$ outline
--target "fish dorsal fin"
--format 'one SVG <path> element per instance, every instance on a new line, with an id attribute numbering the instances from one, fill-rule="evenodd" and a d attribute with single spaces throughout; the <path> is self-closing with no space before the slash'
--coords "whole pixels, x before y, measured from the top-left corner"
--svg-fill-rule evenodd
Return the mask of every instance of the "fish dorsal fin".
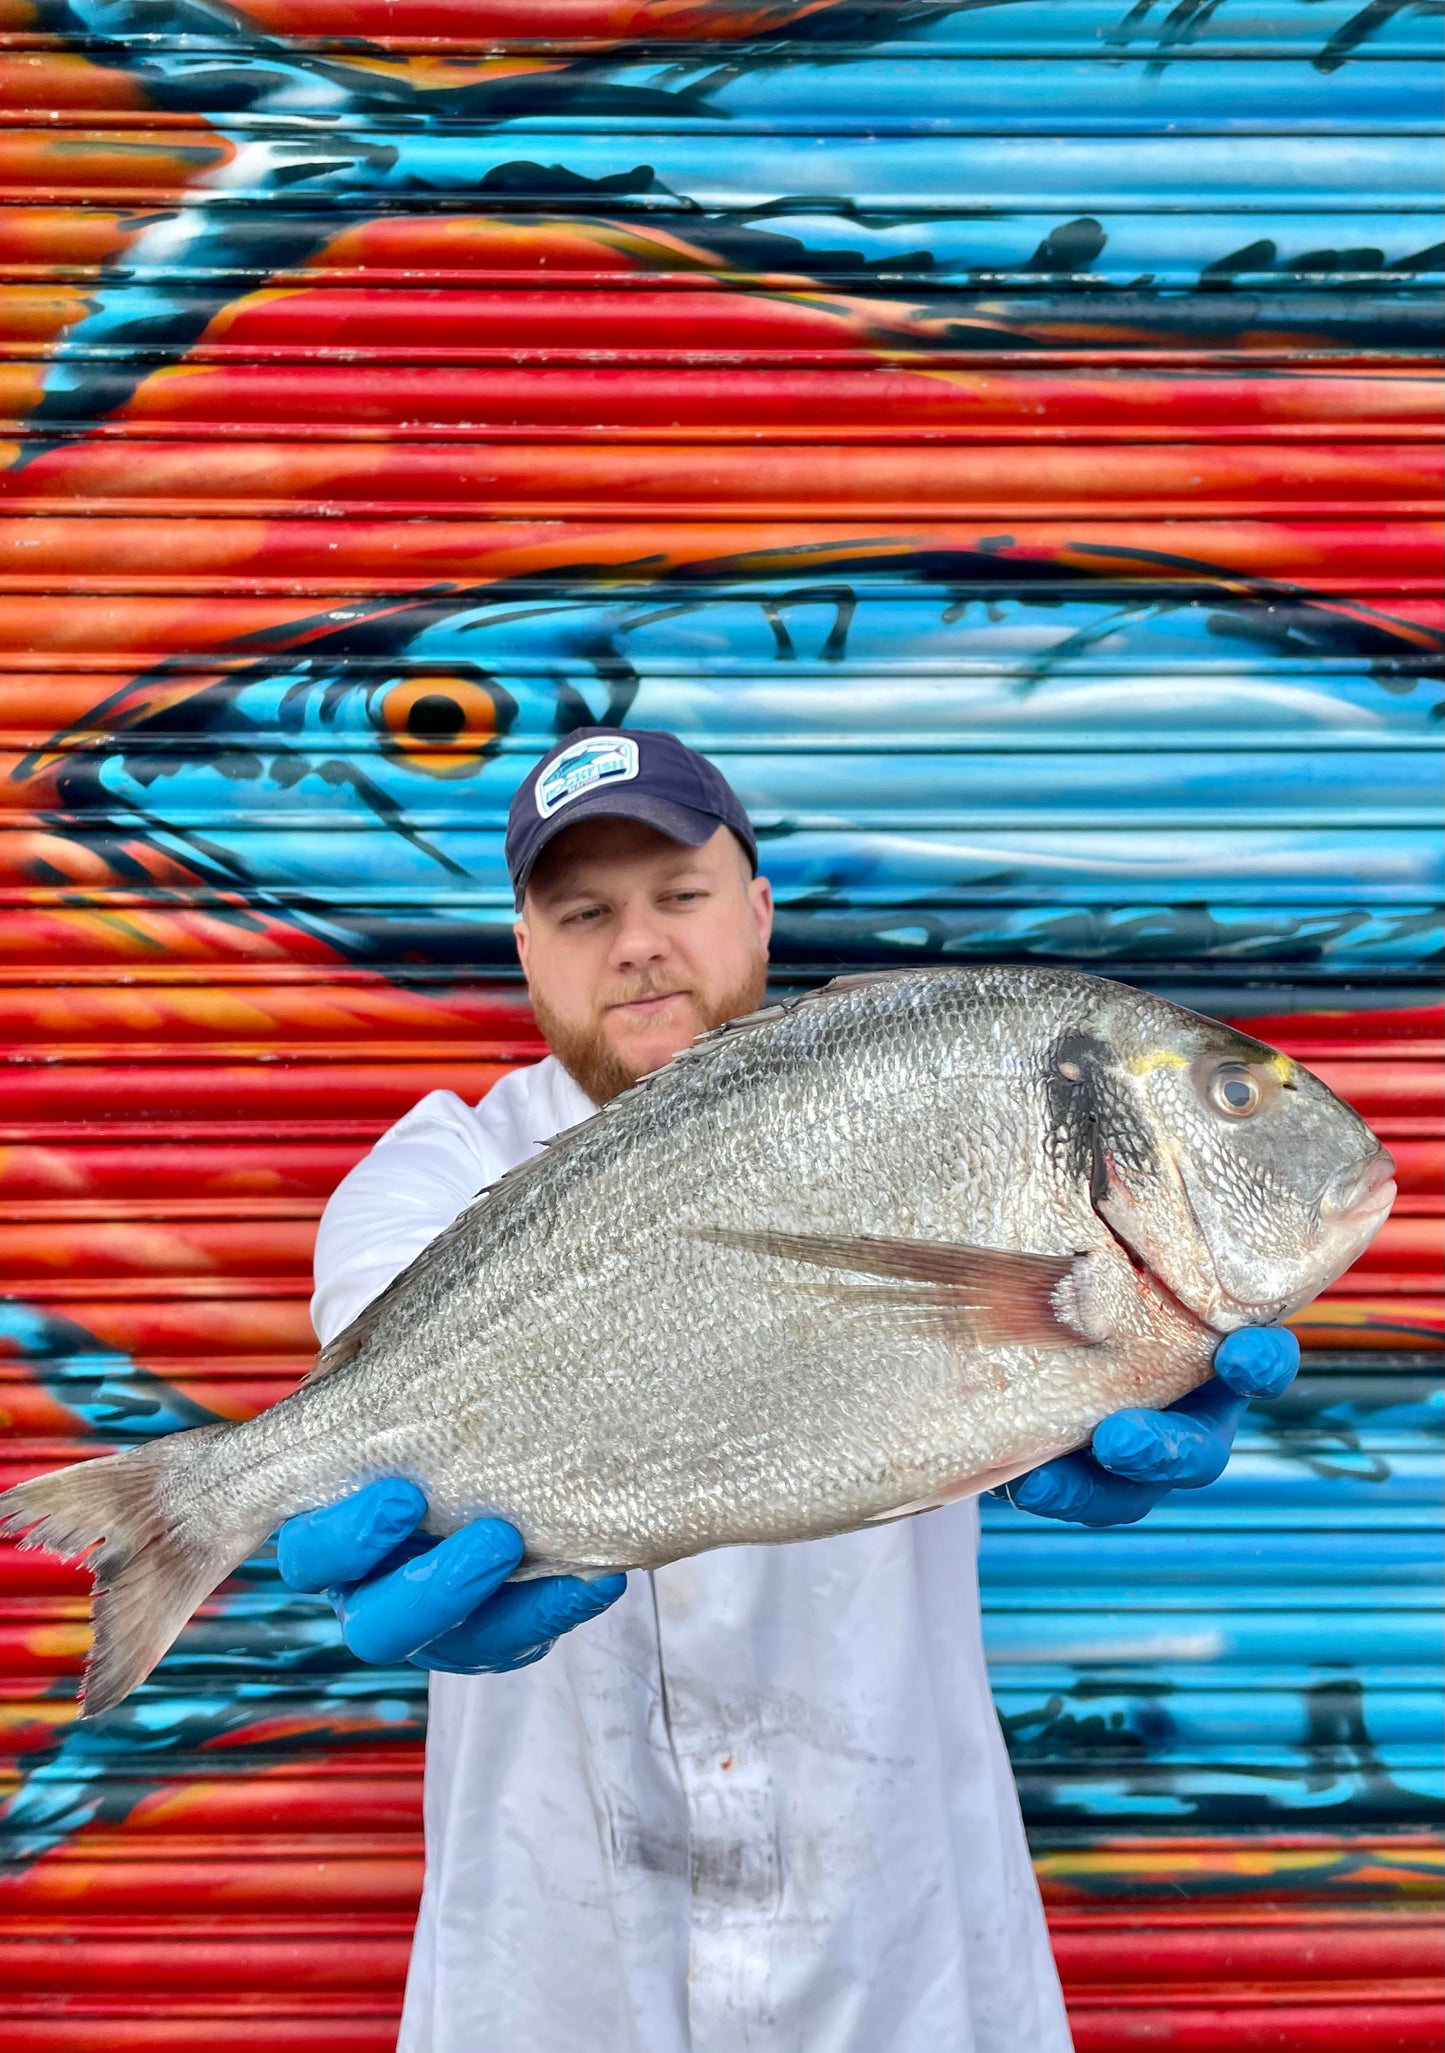
<path id="1" fill-rule="evenodd" d="M 643 1077 L 623 1097 L 645 1090 L 657 1079 L 715 1050 L 719 1043 L 732 1041 L 751 1032 L 774 1026 L 788 1016 L 796 1001 L 780 1001 L 739 1016 L 700 1034 L 656 1069 Z"/>
<path id="2" fill-rule="evenodd" d="M 420 1260 L 420 1256 L 403 1270 L 337 1335 L 321 1349 L 303 1379 L 303 1384 L 311 1384 L 335 1373 L 345 1367 L 361 1353 L 370 1339 L 388 1302 Z M 432 1242 L 422 1254 L 429 1252 Z"/>
<path id="3" fill-rule="evenodd" d="M 750 1013 L 736 1017 L 698 1036 L 653 1075 L 663 1074 L 674 1063 L 685 1059 L 690 1055 L 739 1034 L 774 1025 L 802 1009 L 851 989 L 892 981 L 905 976 L 918 974 L 917 970 L 889 969 L 842 974 L 821 985 L 772 1002 Z"/>
<path id="4" fill-rule="evenodd" d="M 837 1300 L 882 1313 L 915 1311 L 942 1323 L 956 1339 L 972 1345 L 1080 1346 L 1087 1337 L 1074 1321 L 1070 1286 L 1078 1259 L 980 1248 L 961 1244 L 895 1238 L 702 1228 L 697 1236 L 718 1245 L 816 1267 L 885 1278 L 896 1288 L 878 1291 L 851 1285 Z"/>
<path id="5" fill-rule="evenodd" d="M 303 1378 L 305 1384 L 315 1383 L 343 1367 L 360 1352 L 374 1323 L 368 1316 L 374 1306 L 369 1306 L 350 1325 L 319 1351 L 314 1362 Z M 373 1305 L 381 1303 L 379 1299 L 373 1301 Z"/>
<path id="6" fill-rule="evenodd" d="M 557 1133 L 487 1185 L 370 1301 L 349 1325 L 322 1348 L 302 1382 L 313 1383 L 339 1371 L 362 1351 L 392 1300 L 422 1272 L 444 1256 L 455 1239 L 468 1230 L 478 1209 L 494 1202 L 503 1194 L 512 1194 L 537 1174 L 566 1144 L 608 1118 L 621 1097 Z"/>
<path id="7" fill-rule="evenodd" d="M 799 1002 L 813 998 L 820 998 L 847 990 L 893 981 L 907 975 L 917 975 L 916 969 L 896 968 L 843 973 L 833 978 L 815 990 L 804 994 Z"/>

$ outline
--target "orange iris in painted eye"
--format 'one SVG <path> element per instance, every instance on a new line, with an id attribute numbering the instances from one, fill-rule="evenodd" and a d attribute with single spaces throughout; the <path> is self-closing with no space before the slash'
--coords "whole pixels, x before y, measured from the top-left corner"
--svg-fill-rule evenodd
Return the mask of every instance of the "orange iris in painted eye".
<path id="1" fill-rule="evenodd" d="M 381 723 L 393 746 L 418 770 L 437 777 L 460 777 L 474 772 L 499 737 L 498 703 L 486 685 L 477 679 L 450 673 L 416 674 L 387 688 L 380 704 Z"/>

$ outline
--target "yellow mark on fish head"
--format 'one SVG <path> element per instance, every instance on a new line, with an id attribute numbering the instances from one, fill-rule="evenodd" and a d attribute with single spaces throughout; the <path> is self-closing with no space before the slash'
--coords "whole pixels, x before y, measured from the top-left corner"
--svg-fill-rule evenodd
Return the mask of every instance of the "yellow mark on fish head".
<path id="1" fill-rule="evenodd" d="M 1174 1049 L 1156 1049 L 1134 1057 L 1127 1065 L 1127 1073 L 1136 1076 L 1144 1076 L 1161 1069 L 1183 1070 L 1190 1067 L 1189 1059 Z"/>
<path id="2" fill-rule="evenodd" d="M 1135 1055 L 1126 1065 L 1126 1073 L 1135 1077 L 1143 1078 L 1162 1071 L 1189 1071 L 1195 1066 L 1190 1057 L 1172 1048 L 1158 1048 Z M 1289 1057 L 1276 1051 L 1267 1051 L 1258 1058 L 1242 1062 L 1240 1066 L 1271 1076 L 1283 1087 L 1293 1089 L 1300 1072 L 1297 1064 Z"/>

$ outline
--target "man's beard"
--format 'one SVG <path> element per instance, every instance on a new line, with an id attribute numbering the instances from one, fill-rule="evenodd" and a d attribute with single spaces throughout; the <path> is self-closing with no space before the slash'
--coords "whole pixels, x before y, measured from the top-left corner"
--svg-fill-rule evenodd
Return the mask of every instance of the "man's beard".
<path id="1" fill-rule="evenodd" d="M 582 1026 L 561 1020 L 535 991 L 531 1001 L 536 1021 L 552 1053 L 593 1102 L 602 1106 L 635 1084 L 644 1070 L 631 1065 L 605 1038 L 602 1017 Z M 762 954 L 739 982 L 710 1002 L 696 991 L 689 991 L 699 1016 L 698 1032 L 705 1032 L 760 1007 L 766 991 L 767 960 Z M 627 1003 L 677 987 L 640 979 L 617 993 L 610 1003 Z"/>

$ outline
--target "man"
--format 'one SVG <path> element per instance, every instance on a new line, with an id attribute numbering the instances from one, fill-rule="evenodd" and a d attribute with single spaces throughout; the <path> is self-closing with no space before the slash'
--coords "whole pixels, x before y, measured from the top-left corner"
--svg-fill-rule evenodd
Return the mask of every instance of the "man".
<path id="1" fill-rule="evenodd" d="M 288 1524 L 278 1543 L 282 1573 L 292 1587 L 329 1592 L 355 1654 L 432 1670 L 426 1794 L 427 1869 L 400 2042 L 404 2053 L 1066 2053 L 1070 2039 L 980 1645 L 974 1504 L 806 1545 L 721 1550 L 647 1574 L 505 1585 L 521 1543 L 502 1521 L 480 1520 L 437 1545 L 418 1536 L 422 1494 L 399 1480 Z M 488 1183 L 713 1026 L 762 1000 L 772 907 L 747 815 L 716 769 L 667 734 L 590 729 L 554 747 L 515 795 L 506 840 L 519 954 L 550 1058 L 500 1081 L 478 1108 L 434 1092 L 389 1131 L 333 1195 L 318 1236 L 313 1319 L 327 1342 Z M 1216 1477 L 1248 1394 L 1283 1388 L 1298 1358 L 1288 1334 L 1232 1335 L 1215 1359 L 1222 1376 L 1169 1413 L 1125 1412 L 1101 1425 L 1090 1452 L 1049 1464 L 1010 1488 L 1021 1508 L 1098 1525 L 1136 1519 L 1167 1489 Z"/>

